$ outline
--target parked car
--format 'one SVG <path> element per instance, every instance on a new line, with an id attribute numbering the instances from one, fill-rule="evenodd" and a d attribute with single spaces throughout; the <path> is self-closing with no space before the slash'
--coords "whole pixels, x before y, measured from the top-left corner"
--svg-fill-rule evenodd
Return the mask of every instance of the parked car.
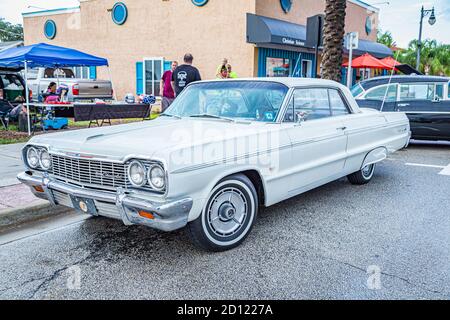
<path id="1" fill-rule="evenodd" d="M 11 113 L 12 109 L 23 102 L 25 99 L 25 82 L 21 76 L 20 73 L 11 71 L 4 70 L 0 70 L 0 124 L 6 129 L 11 118 L 12 118 Z"/>
<path id="2" fill-rule="evenodd" d="M 352 184 L 366 184 L 372 179 L 376 164 L 393 152 L 406 146 L 410 137 L 409 122 L 404 113 L 383 113 L 369 109 L 360 109 L 348 89 L 336 82 L 317 79 L 285 78 L 260 78 L 253 79 L 201 81 L 190 84 L 161 116 L 153 121 L 36 136 L 31 139 L 23 149 L 23 157 L 28 170 L 18 175 L 18 179 L 29 186 L 36 196 L 86 213 L 120 219 L 127 225 L 138 224 L 169 231 L 188 226 L 195 243 L 208 250 L 219 251 L 235 247 L 245 239 L 254 224 L 260 206 L 269 206 L 339 178 L 347 176 Z"/>
<path id="3" fill-rule="evenodd" d="M 0 100 L 8 101 L 10 103 L 14 106 L 21 103 L 25 100 L 25 82 L 20 74 L 21 73 L 10 71 L 0 70 Z"/>
<path id="4" fill-rule="evenodd" d="M 68 101 L 86 100 L 101 99 L 112 99 L 113 96 L 112 85 L 110 81 L 84 78 L 77 78 L 73 69 L 69 68 L 36 68 L 30 70 L 27 75 L 28 84 L 33 94 L 33 99 L 37 101 L 39 95 L 46 92 L 49 84 L 53 82 L 66 85 L 68 86 Z"/>
<path id="5" fill-rule="evenodd" d="M 383 105 L 383 112 L 405 112 L 410 120 L 412 134 L 412 138 L 428 140 L 450 140 L 450 78 L 430 76 L 401 76 L 385 77 L 378 77 L 363 81 L 353 87 L 352 92 L 359 106 L 380 110 Z"/>

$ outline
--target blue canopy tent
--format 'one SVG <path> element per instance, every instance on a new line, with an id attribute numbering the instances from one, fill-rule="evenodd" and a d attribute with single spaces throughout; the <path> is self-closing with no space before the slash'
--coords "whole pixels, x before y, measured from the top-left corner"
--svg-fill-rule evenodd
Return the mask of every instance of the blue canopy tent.
<path id="1" fill-rule="evenodd" d="M 66 67 L 89 66 L 109 66 L 107 59 L 102 58 L 87 54 L 77 50 L 63 47 L 55 46 L 43 43 L 33 45 L 13 48 L 0 52 L 0 68 L 19 69 L 25 69 L 26 99 L 26 104 L 28 116 L 28 132 L 31 136 L 31 129 L 29 109 L 29 100 L 27 78 L 28 68 L 43 67 L 51 67 L 55 68 Z"/>

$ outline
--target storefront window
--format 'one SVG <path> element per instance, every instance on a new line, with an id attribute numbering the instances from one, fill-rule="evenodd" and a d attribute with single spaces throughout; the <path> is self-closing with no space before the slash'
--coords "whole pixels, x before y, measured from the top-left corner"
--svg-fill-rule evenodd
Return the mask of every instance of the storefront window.
<path id="1" fill-rule="evenodd" d="M 155 96 L 159 96 L 160 90 L 160 82 L 162 77 L 163 71 L 163 58 L 150 58 L 144 60 L 145 73 L 144 86 L 144 90 L 145 94 L 153 95 Z"/>
<path id="2" fill-rule="evenodd" d="M 290 75 L 291 67 L 291 63 L 289 59 L 267 57 L 266 60 L 266 76 L 269 77 L 289 77 Z"/>

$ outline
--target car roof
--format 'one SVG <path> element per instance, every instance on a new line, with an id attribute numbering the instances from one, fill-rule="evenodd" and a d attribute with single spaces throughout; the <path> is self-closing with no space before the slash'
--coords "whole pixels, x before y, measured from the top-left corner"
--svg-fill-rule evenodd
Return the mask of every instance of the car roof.
<path id="1" fill-rule="evenodd" d="M 364 80 L 359 83 L 364 89 L 368 89 L 380 85 L 390 83 L 406 83 L 429 82 L 449 82 L 450 78 L 448 77 L 433 76 L 415 75 L 394 75 L 392 76 L 385 76 L 375 77 L 370 79 Z"/>
<path id="2" fill-rule="evenodd" d="M 340 83 L 330 80 L 311 78 L 287 77 L 259 77 L 257 78 L 245 78 L 225 79 L 203 80 L 202 83 L 211 82 L 218 82 L 225 81 L 223 82 L 236 81 L 248 81 L 269 82 L 274 82 L 286 85 L 287 87 L 308 86 L 326 86 L 339 87 L 343 86 Z"/>

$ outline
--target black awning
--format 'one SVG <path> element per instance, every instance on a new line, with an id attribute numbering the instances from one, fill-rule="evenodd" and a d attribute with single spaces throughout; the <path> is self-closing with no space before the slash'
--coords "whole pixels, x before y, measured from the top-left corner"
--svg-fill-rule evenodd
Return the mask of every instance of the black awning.
<path id="1" fill-rule="evenodd" d="M 292 23 L 280 20 L 247 13 L 247 42 L 257 44 L 277 44 L 294 46 L 299 47 L 304 47 L 306 39 L 306 27 L 302 25 Z"/>
<path id="2" fill-rule="evenodd" d="M 257 15 L 249 13 L 247 13 L 247 42 L 260 45 L 267 44 L 275 44 L 299 47 L 306 47 L 305 44 L 307 35 L 306 26 L 285 21 Z M 376 42 L 360 39 L 358 49 L 353 51 L 354 56 L 359 56 L 367 52 L 378 58 L 383 58 L 388 56 L 392 56 L 392 51 L 386 46 Z M 346 49 L 343 52 L 348 53 Z"/>
<path id="3" fill-rule="evenodd" d="M 368 53 L 377 58 L 384 58 L 388 56 L 392 56 L 392 50 L 386 46 L 380 43 L 360 39 L 358 42 L 358 49 L 354 49 L 353 51 L 353 55 L 356 56 L 360 56 L 366 53 Z M 347 55 L 348 54 L 348 50 L 344 47 L 344 51 Z"/>

